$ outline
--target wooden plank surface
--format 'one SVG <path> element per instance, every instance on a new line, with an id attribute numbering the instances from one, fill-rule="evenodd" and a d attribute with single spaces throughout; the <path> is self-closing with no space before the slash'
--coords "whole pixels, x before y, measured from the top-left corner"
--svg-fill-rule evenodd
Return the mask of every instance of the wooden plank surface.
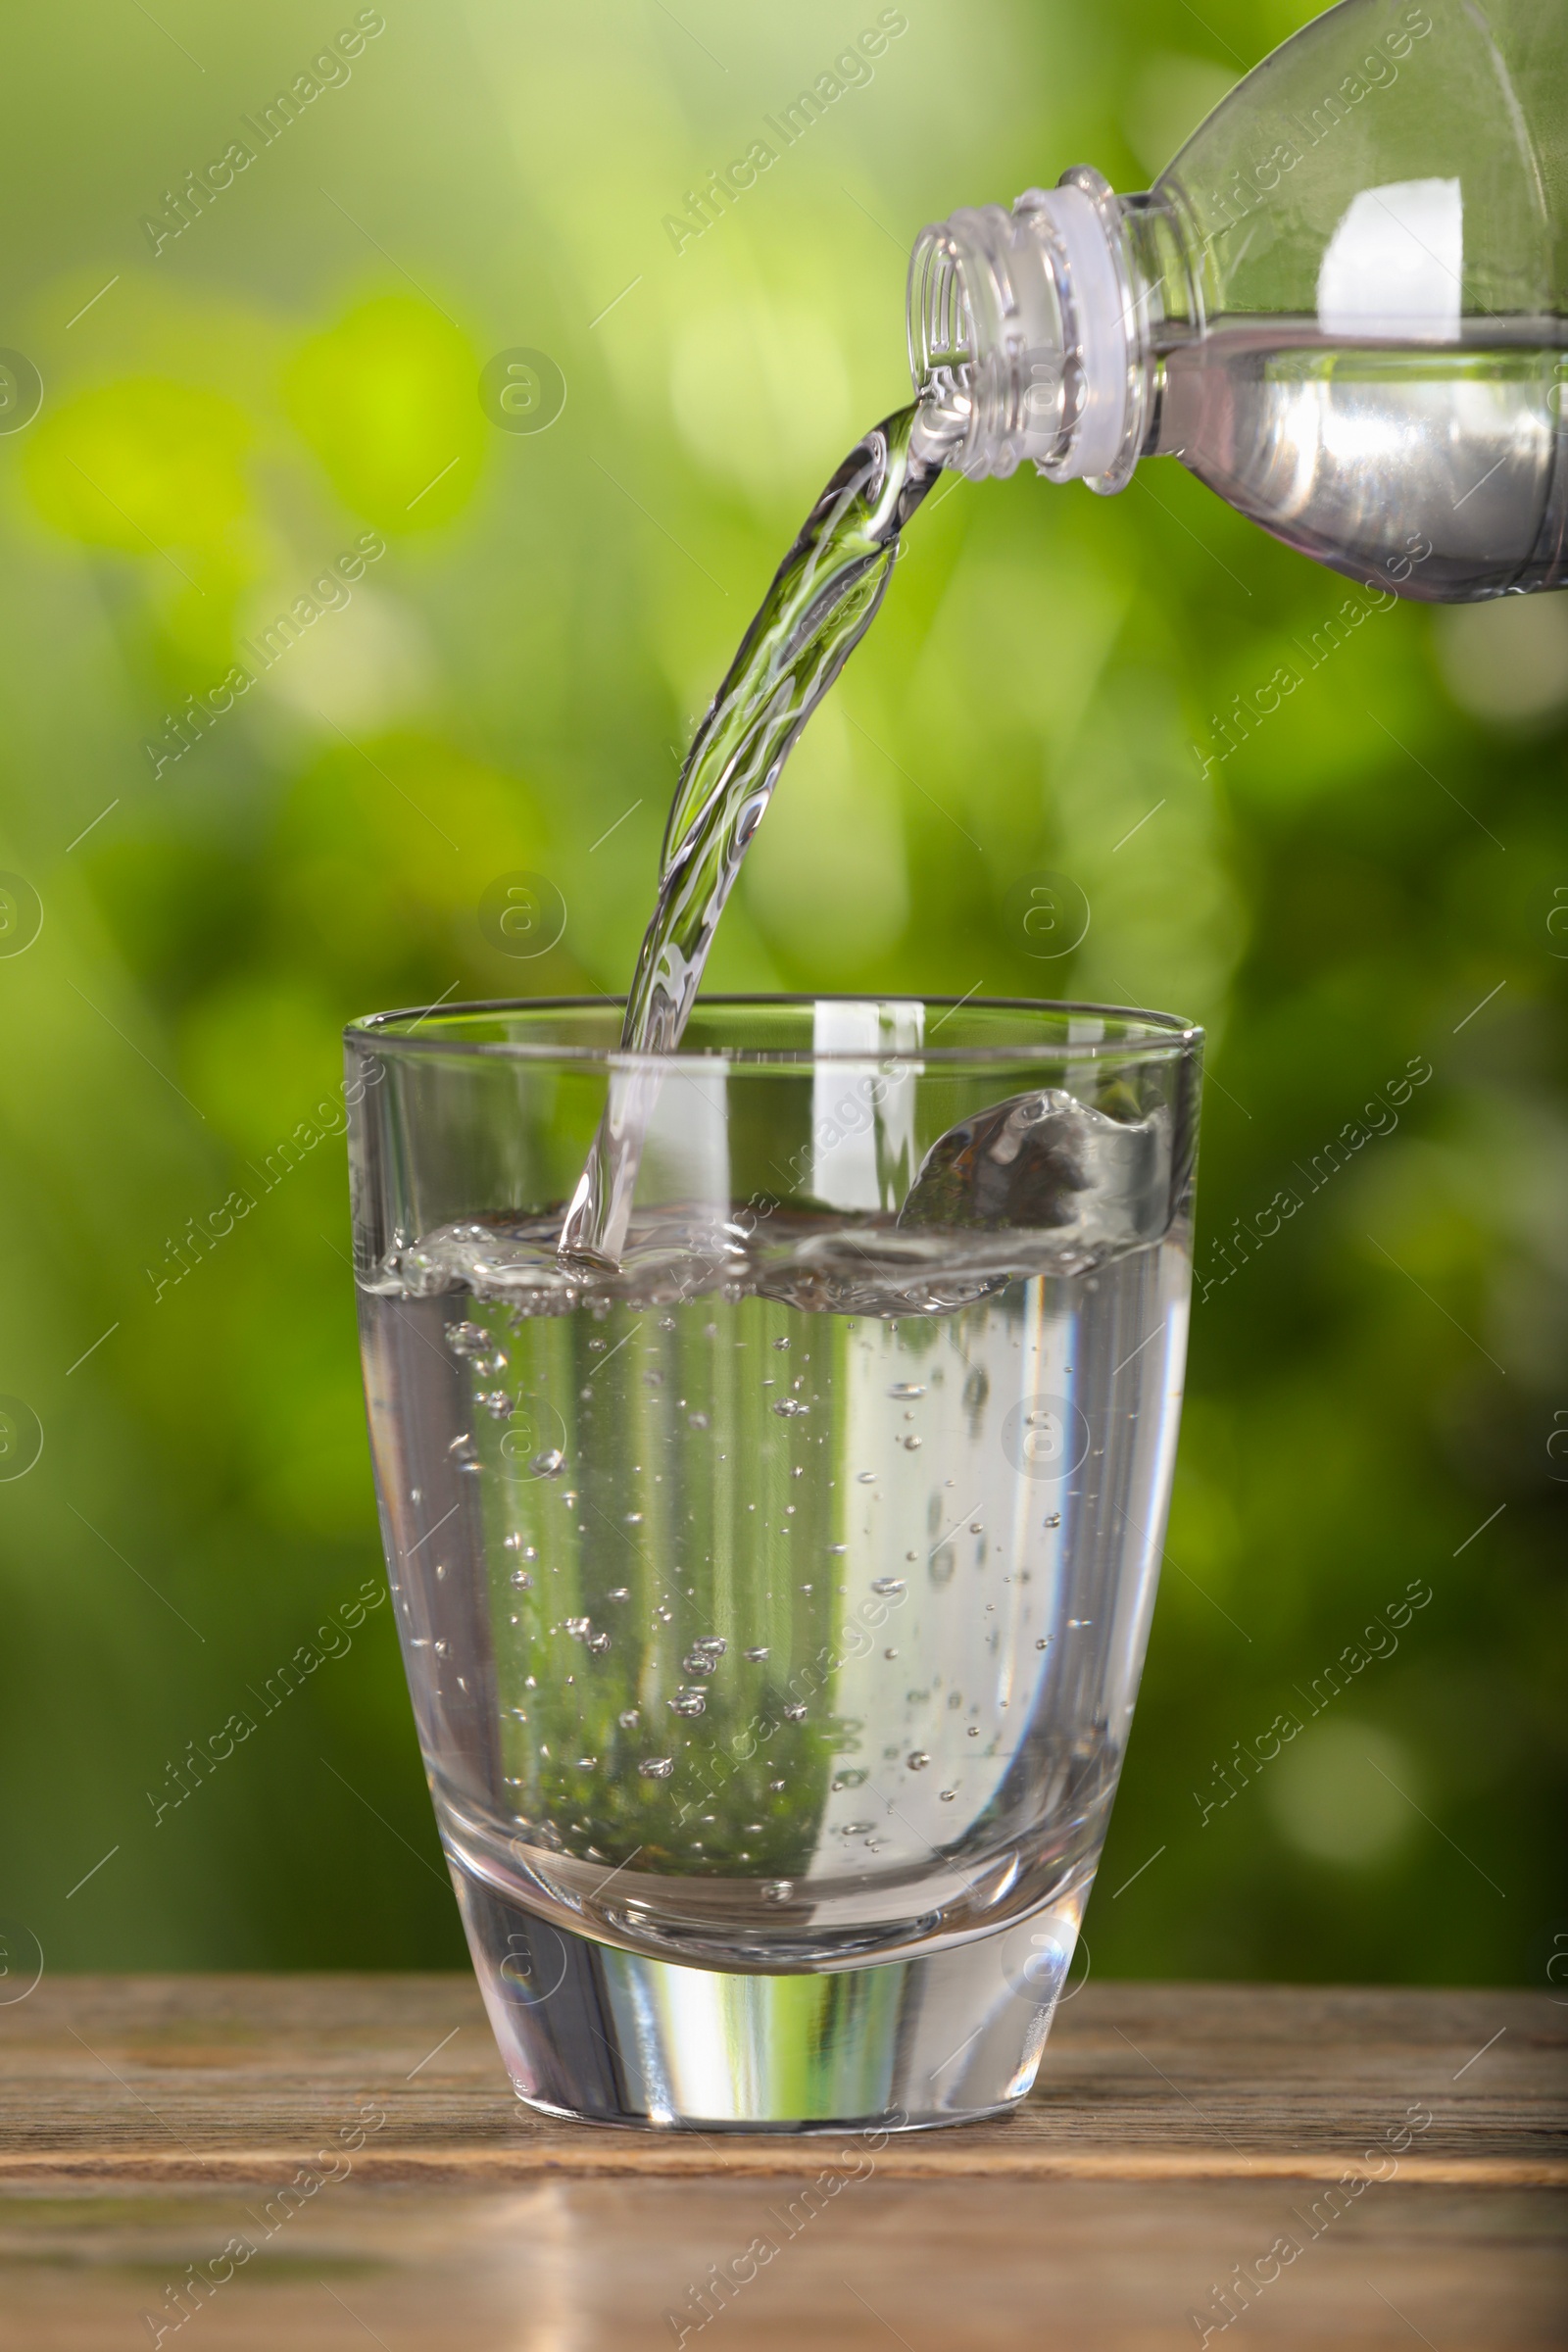
<path id="1" fill-rule="evenodd" d="M 819 2135 L 707 2136 L 565 2125 L 534 2114 L 512 2095 L 470 1977 L 344 1976 L 46 1979 L 27 2001 L 0 2010 L 0 2170 L 172 2180 L 285 2172 L 373 2096 L 387 2115 L 358 2156 L 359 2169 L 385 2178 L 523 2178 L 542 2173 L 815 2173 L 822 2159 Z M 891 2138 L 877 2158 L 884 2177 L 1334 2178 L 1420 2103 L 1431 2115 L 1399 2159 L 1405 2179 L 1523 2186 L 1568 2182 L 1568 2007 L 1526 1993 L 1092 1984 L 1058 2010 L 1034 2095 L 1008 2120 Z"/>
<path id="2" fill-rule="evenodd" d="M 50 1978 L 0 2016 L 0 2347 L 34 2352 L 197 2338 L 213 2352 L 273 2344 L 326 2352 L 378 2339 L 387 2352 L 577 2352 L 720 2336 L 738 2352 L 802 2344 L 1008 2352 L 1055 2344 L 1139 2352 L 1245 2329 L 1263 2344 L 1533 2352 L 1567 2341 L 1565 2008 L 1534 1994 L 1091 1984 L 1059 2013 L 1035 2096 L 1009 2121 L 867 2144 L 851 2134 L 710 2137 L 567 2127 L 534 2116 L 512 2097 L 468 1978 Z"/>

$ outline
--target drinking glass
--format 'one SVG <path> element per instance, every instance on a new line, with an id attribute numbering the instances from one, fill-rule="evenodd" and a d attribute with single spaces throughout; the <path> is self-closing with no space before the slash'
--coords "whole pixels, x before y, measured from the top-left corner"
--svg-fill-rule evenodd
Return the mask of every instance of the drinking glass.
<path id="1" fill-rule="evenodd" d="M 495 1004 L 376 1016 L 347 1031 L 356 1266 L 372 1451 L 396 1619 L 438 1824 L 497 2043 L 520 2097 L 554 2115 L 710 2131 L 933 2125 L 1003 2111 L 1028 2091 L 1073 1952 L 1125 1750 L 1155 1589 L 1183 1380 L 1201 1035 L 1178 1018 L 1106 1006 L 752 997 L 700 1002 L 678 1053 L 653 1060 L 619 1051 L 620 1008 L 608 1001 Z M 560 1258 L 562 1221 L 611 1100 L 636 1102 L 642 1144 L 630 1231 L 618 1266 Z"/>

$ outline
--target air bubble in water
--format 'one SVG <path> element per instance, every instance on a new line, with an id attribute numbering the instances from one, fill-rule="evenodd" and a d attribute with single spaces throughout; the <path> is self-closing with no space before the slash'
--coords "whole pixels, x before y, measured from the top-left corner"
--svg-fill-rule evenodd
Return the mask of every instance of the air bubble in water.
<path id="1" fill-rule="evenodd" d="M 612 1645 L 612 1638 L 608 1632 L 600 1632 L 590 1636 L 587 1641 L 587 1647 L 592 1654 L 602 1655 L 608 1652 Z"/>
<path id="2" fill-rule="evenodd" d="M 909 1434 L 905 1436 L 902 1442 L 905 1448 L 911 1451 L 920 1449 L 922 1445 L 921 1439 L 917 1435 Z"/>
<path id="3" fill-rule="evenodd" d="M 673 1759 L 669 1757 L 655 1757 L 642 1760 L 638 1768 L 640 1777 L 655 1780 L 664 1780 L 672 1775 L 674 1767 Z"/>
<path id="4" fill-rule="evenodd" d="M 610 1591 L 605 1596 L 609 1601 L 628 1601 L 631 1596 L 629 1588 L 617 1588 Z"/>
<path id="5" fill-rule="evenodd" d="M 870 1588 L 871 1592 L 880 1596 L 902 1595 L 906 1590 L 906 1581 L 899 1577 L 882 1577 L 872 1581 Z"/>
<path id="6" fill-rule="evenodd" d="M 857 1482 L 863 1484 L 875 1483 L 876 1475 L 874 1471 L 866 1470 L 857 1474 Z"/>
<path id="7" fill-rule="evenodd" d="M 913 1751 L 906 1759 L 907 1770 L 916 1771 L 921 1771 L 929 1765 L 931 1759 L 928 1751 Z"/>
<path id="8" fill-rule="evenodd" d="M 634 1707 L 621 1712 L 617 1718 L 620 1729 L 631 1730 L 638 1726 L 640 1719 L 640 1714 L 638 1709 Z"/>
<path id="9" fill-rule="evenodd" d="M 947 1789 L 940 1792 L 940 1801 L 947 1803 L 955 1801 L 956 1791 L 952 1789 Z"/>
<path id="10" fill-rule="evenodd" d="M 771 1409 L 777 1417 L 788 1418 L 802 1417 L 808 1414 L 809 1409 L 808 1405 L 793 1397 L 786 1397 L 773 1402 Z"/>
<path id="11" fill-rule="evenodd" d="M 693 1648 L 681 1661 L 682 1671 L 692 1676 L 709 1677 L 714 1672 L 718 1660 L 712 1654 L 701 1648 Z"/>
<path id="12" fill-rule="evenodd" d="M 703 1690 L 682 1690 L 665 1702 L 671 1711 L 682 1717 L 698 1717 L 706 1711 L 707 1695 Z"/>
<path id="13" fill-rule="evenodd" d="M 552 1478 L 560 1474 L 564 1465 L 564 1454 L 560 1448 L 549 1448 L 533 1456 L 529 1464 L 530 1472 L 535 1476 Z"/>
<path id="14" fill-rule="evenodd" d="M 1049 1638 L 1039 1638 L 1036 1642 L 1035 1646 L 1038 1651 L 1045 1651 L 1049 1646 Z"/>
<path id="15" fill-rule="evenodd" d="M 891 1386 L 887 1393 L 891 1398 L 903 1400 L 923 1396 L 926 1393 L 924 1384 L 905 1383 L 898 1383 Z"/>
<path id="16" fill-rule="evenodd" d="M 788 1350 L 791 1343 L 787 1336 L 780 1336 L 773 1340 L 772 1345 L 775 1350 L 783 1351 Z"/>
<path id="17" fill-rule="evenodd" d="M 795 1721 L 803 1720 L 807 1714 L 808 1710 L 806 1702 L 793 1702 L 784 1708 L 783 1712 L 788 1720 Z"/>
<path id="18" fill-rule="evenodd" d="M 868 1776 L 864 1769 L 852 1768 L 834 1776 L 831 1783 L 832 1792 L 841 1792 L 863 1785 Z"/>
<path id="19" fill-rule="evenodd" d="M 704 1431 L 710 1427 L 710 1417 L 705 1413 L 697 1411 L 688 1414 L 688 1424 L 693 1430 Z"/>
<path id="20" fill-rule="evenodd" d="M 762 1646 L 748 1649 L 742 1653 L 747 1662 L 757 1663 L 766 1660 L 770 1654 L 768 1646 Z"/>
<path id="21" fill-rule="evenodd" d="M 1047 1516 L 1043 1523 L 1046 1530 L 1053 1530 L 1058 1528 L 1061 1524 L 1061 1515 L 1058 1511 Z"/>
<path id="22" fill-rule="evenodd" d="M 792 1883 L 786 1880 L 777 1880 L 763 1884 L 761 1890 L 762 1898 L 767 1901 L 781 1903 L 789 1900 L 793 1892 Z"/>
<path id="23" fill-rule="evenodd" d="M 591 1619 L 586 1616 L 571 1616 L 564 1619 L 564 1630 L 574 1640 L 585 1641 L 591 1630 Z"/>

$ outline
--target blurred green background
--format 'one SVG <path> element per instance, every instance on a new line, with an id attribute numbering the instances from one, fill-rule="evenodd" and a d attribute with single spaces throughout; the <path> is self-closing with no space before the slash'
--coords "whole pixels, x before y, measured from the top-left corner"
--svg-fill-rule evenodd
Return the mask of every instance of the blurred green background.
<path id="1" fill-rule="evenodd" d="M 172 1247 L 333 1097 L 347 1016 L 439 999 L 625 987 L 680 753 L 804 508 L 858 432 L 907 396 L 902 317 L 906 250 L 924 220 L 1095 161 L 1122 188 L 1144 185 L 1234 77 L 1312 12 L 1259 1 L 908 0 L 907 28 L 723 220 L 677 252 L 662 222 L 880 12 L 660 0 L 385 0 L 384 24 L 268 145 L 243 127 L 357 19 L 352 7 L 68 4 L 12 24 L 2 343 L 42 377 L 40 413 L 0 439 L 0 864 L 38 895 L 16 891 L 0 962 L 5 1299 L 0 1383 L 42 1426 L 42 1456 L 0 1486 L 7 1949 L 67 1968 L 461 1965 L 390 1621 L 381 1609 L 175 1813 L 147 1795 L 381 1566 L 358 1386 L 342 1139 L 326 1134 L 180 1282 Z M 1310 639 L 1347 592 L 1158 463 L 1114 502 L 1026 479 L 946 489 L 911 533 L 881 620 L 789 771 L 718 941 L 710 985 L 1091 996 L 1181 1009 L 1211 1028 L 1199 1268 L 1416 1055 L 1432 1081 L 1195 1314 L 1191 1386 L 1166 1574 L 1131 1755 L 1087 1935 L 1100 1973 L 1541 1983 L 1562 1930 L 1563 1506 L 1568 1491 L 1564 983 L 1568 970 L 1568 602 L 1372 615 L 1237 756 L 1204 771 L 1213 718 Z M 1432 1599 L 1255 1785 L 1204 1821 L 1216 1764 L 1258 1736 L 1415 1579 Z M 144 747 L 368 532 L 386 550 L 176 761 Z M 568 908 L 560 946 L 531 962 L 501 954 L 477 914 L 487 884 L 521 867 L 548 875 Z M 567 398 L 547 431 L 503 430 L 478 395 L 486 364 L 521 347 L 550 356 Z M 1034 961 L 1007 894 L 1037 868 L 1068 873 L 1094 910 L 1075 956 Z M 168 197 L 243 136 L 257 155 L 177 235 Z"/>

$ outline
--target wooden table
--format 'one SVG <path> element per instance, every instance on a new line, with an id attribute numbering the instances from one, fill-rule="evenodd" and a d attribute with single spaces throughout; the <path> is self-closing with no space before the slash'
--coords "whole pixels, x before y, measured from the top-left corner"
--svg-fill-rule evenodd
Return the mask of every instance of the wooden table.
<path id="1" fill-rule="evenodd" d="M 606 2346 L 844 2347 L 847 2352 L 1039 2352 L 1046 2347 L 1132 2352 L 1211 2343 L 1503 2352 L 1568 2342 L 1563 2059 L 1568 2006 L 1532 1994 L 1092 1984 L 1059 2012 L 1035 2096 L 1008 2122 L 887 2139 L 709 2137 L 564 2127 L 531 2115 L 510 2094 L 471 1982 L 461 1976 L 50 1978 L 0 2014 L 0 2345 L 13 2352 L 85 2352 L 145 2344 L 328 2352 L 596 2352 Z"/>

